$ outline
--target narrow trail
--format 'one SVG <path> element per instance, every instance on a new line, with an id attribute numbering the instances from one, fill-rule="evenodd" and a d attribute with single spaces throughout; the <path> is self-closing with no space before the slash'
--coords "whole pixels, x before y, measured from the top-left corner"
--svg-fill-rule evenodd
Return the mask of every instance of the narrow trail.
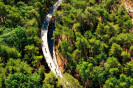
<path id="1" fill-rule="evenodd" d="M 57 62 L 54 50 L 53 48 L 53 56 L 51 56 L 51 55 L 48 44 L 48 27 L 51 20 L 53 14 L 55 10 L 59 7 L 63 0 L 58 0 L 53 6 L 48 13 L 44 21 L 43 25 L 41 29 L 41 34 L 42 44 L 42 48 L 43 54 L 50 69 L 55 75 L 56 77 L 60 76 L 62 79 L 63 75 L 64 74 L 62 74 Z"/>

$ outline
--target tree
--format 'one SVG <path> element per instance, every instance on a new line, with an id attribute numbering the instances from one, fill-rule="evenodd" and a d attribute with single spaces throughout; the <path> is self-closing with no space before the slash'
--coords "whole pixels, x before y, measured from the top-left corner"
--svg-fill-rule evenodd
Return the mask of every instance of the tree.
<path id="1" fill-rule="evenodd" d="M 3 62 L 8 62 L 6 61 L 10 58 L 12 58 L 16 59 L 20 57 L 22 55 L 15 49 L 17 48 L 11 48 L 8 46 L 1 44 L 0 45 L 0 57 L 1 57 Z"/>
<path id="2" fill-rule="evenodd" d="M 14 27 L 14 28 L 18 26 L 22 26 L 23 24 L 24 19 L 21 15 L 20 11 L 18 10 L 19 9 L 14 6 L 10 7 L 12 6 L 8 6 L 7 9 L 7 13 L 10 13 L 8 14 L 7 14 L 5 24 L 6 27 Z"/>
<path id="3" fill-rule="evenodd" d="M 3 88 L 5 87 L 5 83 L 4 85 L 5 79 L 3 73 L 0 73 L 0 87 Z M 0 70 L 2 70 L 1 67 Z"/>
<path id="4" fill-rule="evenodd" d="M 46 84 L 48 83 L 43 83 L 43 84 L 42 88 L 54 88 L 54 85 Z"/>
<path id="5" fill-rule="evenodd" d="M 25 50 L 24 54 L 25 52 L 24 60 L 28 62 L 29 64 L 33 64 L 31 65 L 34 66 L 38 67 L 39 66 L 39 62 L 42 58 L 42 56 L 38 56 L 39 54 L 39 48 L 35 46 L 32 44 L 33 45 L 29 45 L 25 46 L 24 52 Z"/>
<path id="6" fill-rule="evenodd" d="M 4 73 L 3 75 L 4 71 L 4 62 L 3 64 L 2 60 L 0 56 L 0 87 L 2 88 L 3 87 L 4 88 L 5 86 L 4 81 L 5 83 Z"/>
<path id="7" fill-rule="evenodd" d="M 8 45 L 12 47 L 15 46 L 17 50 L 22 52 L 24 48 L 27 44 L 28 40 L 27 42 L 27 35 L 24 28 L 19 26 L 20 27 L 18 27 L 14 29 L 11 29 L 14 31 L 11 31 L 3 35 L 2 34 L 3 42 L 4 42 L 8 44 Z"/>
<path id="8" fill-rule="evenodd" d="M 42 66 L 40 67 L 38 73 L 40 76 L 41 80 L 43 80 L 45 78 L 44 71 L 45 70 L 44 65 L 40 65 Z"/>
<path id="9" fill-rule="evenodd" d="M 67 0 L 61 5 L 61 9 L 55 13 L 56 23 L 56 29 L 54 38 L 56 38 L 55 42 L 60 54 L 66 59 L 67 59 L 69 63 L 68 64 L 65 71 L 71 70 L 71 72 L 79 74 L 79 80 L 84 87 L 89 88 L 102 88 L 104 84 L 104 88 L 110 88 L 117 87 L 115 88 L 125 87 L 129 87 L 127 82 L 123 82 L 119 83 L 119 78 L 120 74 L 124 73 L 128 76 L 130 75 L 131 77 L 131 74 L 127 74 L 127 72 L 132 72 L 131 69 L 131 63 L 128 67 L 127 65 L 132 57 L 131 54 L 131 50 L 128 49 L 133 45 L 133 36 L 129 31 L 132 27 L 131 20 L 127 13 L 126 9 L 120 6 L 120 0 L 71 0 Z M 64 43 L 64 38 L 66 38 L 68 43 Z M 60 44 L 60 39 L 62 44 L 63 45 L 59 46 L 57 45 Z M 70 48 L 72 52 L 67 52 Z M 123 70 L 125 69 L 129 69 L 130 67 L 130 70 Z M 76 70 L 75 68 L 77 65 Z"/>
<path id="10" fill-rule="evenodd" d="M 81 80 L 83 81 L 84 86 L 89 86 L 89 84 L 91 84 L 91 81 L 90 80 L 92 80 L 92 78 L 94 77 L 94 74 L 93 74 L 93 66 L 92 63 L 90 63 L 88 64 L 88 62 L 84 62 L 81 64 L 77 66 L 77 69 L 80 73 L 79 74 L 81 76 Z M 91 86 L 91 85 L 90 86 Z"/>
<path id="11" fill-rule="evenodd" d="M 0 2 L 0 7 L 1 5 L 0 9 L 1 13 L 0 14 L 1 19 L 0 20 L 0 24 L 4 22 L 5 22 L 6 14 L 7 16 L 6 9 L 6 5 L 2 2 Z"/>
<path id="12" fill-rule="evenodd" d="M 6 75 L 13 74 L 19 72 L 20 72 L 26 75 L 30 75 L 32 73 L 32 69 L 26 62 L 19 60 L 21 59 L 15 59 L 17 60 L 10 58 L 6 64 L 5 69 L 5 73 Z"/>
<path id="13" fill-rule="evenodd" d="M 101 34 L 102 35 L 106 34 L 106 31 L 103 29 L 105 29 L 104 24 L 103 24 L 99 22 L 96 30 L 96 34 Z"/>
<path id="14" fill-rule="evenodd" d="M 130 77 L 125 76 L 127 75 L 121 74 L 119 79 L 118 79 L 114 77 L 109 78 L 105 83 L 104 86 L 104 88 L 115 88 L 113 87 L 120 88 L 128 88 L 132 86 L 133 84 L 132 85 L 133 79 Z"/>
<path id="15" fill-rule="evenodd" d="M 117 79 L 114 77 L 107 79 L 104 85 L 104 88 L 111 88 L 115 87 L 115 86 L 117 83 Z"/>
<path id="16" fill-rule="evenodd" d="M 28 43 L 30 44 L 34 44 L 36 46 L 40 46 L 41 40 L 38 36 L 40 35 L 39 31 L 37 30 L 39 29 L 34 27 L 30 27 L 25 30 L 28 36 Z"/>
<path id="17" fill-rule="evenodd" d="M 127 75 L 121 74 L 120 77 L 119 81 L 118 79 L 119 84 L 118 82 L 118 87 L 122 88 L 126 88 L 124 87 L 128 88 L 133 85 L 132 81 L 133 83 L 133 79 L 130 77 L 125 76 Z"/>
<path id="18" fill-rule="evenodd" d="M 58 49 L 60 53 L 61 54 L 66 57 L 68 57 L 68 53 L 71 53 L 71 48 L 69 44 L 68 45 L 67 40 L 63 40 L 61 43 L 60 47 Z"/>
<path id="19" fill-rule="evenodd" d="M 94 38 L 92 38 L 90 39 L 89 40 L 90 47 L 89 45 L 90 51 L 89 49 L 90 53 L 89 51 L 90 55 L 94 56 L 100 54 L 102 50 L 101 49 L 100 43 L 101 44 L 102 44 L 101 41 Z M 105 47 L 104 45 L 103 48 Z"/>
<path id="20" fill-rule="evenodd" d="M 80 8 L 85 9 L 87 5 L 87 2 L 83 0 L 78 0 L 80 1 L 75 0 L 71 2 L 73 4 L 74 8 L 78 8 L 76 9 Z M 75 4 L 75 2 L 76 2 L 76 3 Z"/>
<path id="21" fill-rule="evenodd" d="M 78 49 L 77 49 L 73 52 L 73 56 L 76 60 L 78 62 L 81 57 L 81 51 Z"/>
<path id="22" fill-rule="evenodd" d="M 115 37 L 113 37 L 109 40 L 110 44 L 116 43 L 120 45 L 121 45 L 122 48 L 125 48 L 123 49 L 127 51 L 127 49 L 129 49 L 133 41 L 132 38 L 133 40 L 133 34 L 129 33 L 125 33 L 125 34 L 122 33 L 120 34 Z"/>
<path id="23" fill-rule="evenodd" d="M 65 73 L 63 78 L 59 79 L 57 86 L 59 87 L 63 86 L 63 88 L 67 88 L 65 87 L 70 88 L 82 88 L 82 87 L 78 81 L 78 80 L 74 78 L 74 77 L 67 73 Z"/>
<path id="24" fill-rule="evenodd" d="M 45 78 L 43 82 L 43 87 L 49 88 L 50 86 L 53 87 L 54 87 L 54 86 L 56 83 L 55 79 L 56 79 L 54 74 L 55 73 L 51 72 L 47 74 L 45 74 Z"/>
<path id="25" fill-rule="evenodd" d="M 133 64 L 130 60 L 130 62 L 127 62 L 124 67 L 124 73 L 128 76 L 129 76 L 133 77 Z"/>
<path id="26" fill-rule="evenodd" d="M 110 50 L 109 55 L 112 56 L 119 58 L 120 58 L 121 54 L 123 50 L 120 45 L 119 45 L 115 43 L 113 43 Z"/>
<path id="27" fill-rule="evenodd" d="M 131 46 L 129 50 L 130 56 L 133 57 L 133 46 Z"/>
<path id="28" fill-rule="evenodd" d="M 115 77 L 119 76 L 120 70 L 117 68 L 111 68 L 110 67 L 109 72 L 111 76 L 117 76 Z"/>
<path id="29" fill-rule="evenodd" d="M 119 68 L 120 71 L 121 65 L 118 61 L 117 58 L 113 57 L 108 57 L 108 58 L 104 64 L 105 69 L 112 68 Z"/>
<path id="30" fill-rule="evenodd" d="M 80 50 L 81 54 L 81 56 L 82 58 L 87 59 L 87 56 L 88 52 L 87 52 L 89 48 L 89 43 L 86 38 L 84 38 L 80 32 L 76 32 L 76 38 L 75 47 Z"/>
<path id="31" fill-rule="evenodd" d="M 110 76 L 114 76 L 118 77 L 122 71 L 122 67 L 120 63 L 118 62 L 117 58 L 113 57 L 108 57 L 107 61 L 104 63 L 104 67 L 107 71 L 107 74 Z"/>
<path id="32" fill-rule="evenodd" d="M 122 62 L 123 60 L 123 63 L 129 62 L 130 60 L 130 54 L 129 54 L 124 51 L 121 53 L 122 58 L 123 56 Z"/>
<path id="33" fill-rule="evenodd" d="M 19 88 L 17 87 L 26 88 L 41 88 L 40 84 L 37 83 L 39 83 L 38 79 L 37 81 L 35 77 L 35 79 L 27 76 L 21 73 L 17 73 L 9 75 L 5 82 L 5 84 L 6 88 Z"/>
<path id="34" fill-rule="evenodd" d="M 82 18 L 82 22 L 85 22 L 83 24 L 85 28 L 83 29 L 89 30 L 93 30 L 94 32 L 94 29 L 96 26 L 98 22 L 99 13 L 97 12 L 96 8 L 88 7 L 87 6 L 84 12 L 81 16 Z M 86 28 L 85 26 L 86 24 Z M 87 26 L 88 26 L 88 27 L 87 28 Z M 90 29 L 87 29 L 88 28 Z"/>

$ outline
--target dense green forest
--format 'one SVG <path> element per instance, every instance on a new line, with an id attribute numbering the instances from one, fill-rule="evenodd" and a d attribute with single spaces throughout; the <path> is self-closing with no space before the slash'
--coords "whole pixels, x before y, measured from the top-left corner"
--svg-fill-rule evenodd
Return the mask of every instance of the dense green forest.
<path id="1" fill-rule="evenodd" d="M 41 49 L 41 45 L 40 32 L 42 24 L 46 15 L 48 11 L 55 2 L 57 0 L 0 0 L 0 88 L 52 88 L 55 86 L 56 80 L 53 73 L 45 73 L 45 69 L 43 56 Z"/>
<path id="2" fill-rule="evenodd" d="M 78 74 L 77 80 L 78 79 L 80 83 L 80 84 L 84 86 L 84 88 L 103 88 L 101 87 L 108 88 L 133 88 L 133 34 L 128 32 L 133 28 L 133 26 L 132 21 L 123 5 L 121 5 L 121 0 L 66 0 L 61 4 L 61 9 L 57 11 L 54 15 L 56 19 L 56 30 L 54 33 L 54 38 L 55 38 L 59 55 L 64 57 L 64 58 L 68 60 L 68 64 L 65 67 L 64 73 L 65 72 L 67 72 L 73 75 Z"/>
<path id="3" fill-rule="evenodd" d="M 54 74 L 54 73 L 48 71 L 50 71 L 48 67 L 44 60 L 41 48 L 41 37 L 40 39 L 41 29 L 42 25 L 47 13 L 56 1 L 57 0 L 0 0 L 0 88 L 53 88 L 58 87 L 60 88 L 64 83 L 61 81 L 65 79 L 61 79 L 58 81 Z M 70 82 L 74 83 L 79 84 L 74 86 L 80 86 L 79 81 L 69 74 L 65 73 L 67 74 L 64 74 L 64 78 L 69 78 L 65 80 L 73 80 Z"/>
<path id="4" fill-rule="evenodd" d="M 133 88 L 133 34 L 129 32 L 133 27 L 132 21 L 123 5 L 121 5 L 121 0 L 64 0 L 60 7 L 54 14 L 55 23 L 56 29 L 54 32 L 55 46 L 58 51 L 59 55 L 64 57 L 68 62 L 64 70 L 64 79 L 57 79 L 54 75 L 54 73 L 50 72 L 45 63 L 41 48 L 41 40 L 40 36 L 41 32 L 41 27 L 46 15 L 50 9 L 57 0 L 0 0 L 0 88 L 60 88 L 64 87 L 71 88 L 69 87 L 80 88 Z M 61 38 L 65 36 L 65 39 Z M 58 41 L 61 40 L 61 42 Z"/>

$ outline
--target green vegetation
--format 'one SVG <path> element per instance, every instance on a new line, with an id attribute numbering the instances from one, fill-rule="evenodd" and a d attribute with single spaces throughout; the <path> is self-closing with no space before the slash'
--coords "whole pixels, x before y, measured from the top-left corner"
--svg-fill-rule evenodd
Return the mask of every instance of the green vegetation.
<path id="1" fill-rule="evenodd" d="M 54 37 L 56 44 L 55 46 L 60 56 L 64 58 L 68 61 L 65 65 L 64 73 L 64 78 L 60 79 L 55 77 L 54 73 L 48 71 L 45 65 L 41 48 L 41 42 L 40 35 L 42 24 L 47 13 L 56 1 L 57 0 L 0 0 L 0 88 L 63 88 L 67 87 L 68 88 L 72 87 L 77 88 L 132 88 L 133 86 L 133 34 L 129 32 L 133 27 L 132 21 L 123 5 L 121 5 L 121 0 L 66 0 L 61 4 L 61 8 L 54 13 L 55 23 L 56 27 L 56 31 L 54 31 Z"/>
<path id="2" fill-rule="evenodd" d="M 46 83 L 42 81 L 47 79 L 44 73 L 45 68 L 43 65 L 44 62 L 41 50 L 41 46 L 40 31 L 45 16 L 47 12 L 51 7 L 55 1 L 55 0 L 7 0 L 0 0 L 0 88 L 42 88 L 42 86 L 46 84 L 49 88 L 50 83 Z M 51 85 L 54 86 L 54 85 L 55 84 Z"/>
<path id="3" fill-rule="evenodd" d="M 47 73 L 44 71 L 48 69 L 49 68 L 45 68 L 44 64 L 45 60 L 44 61 L 43 56 L 41 48 L 41 42 L 40 35 L 42 24 L 47 13 L 56 1 L 57 0 L 0 0 L 0 88 L 53 88 L 57 87 L 57 79 L 54 74 L 52 72 Z M 60 84 L 60 86 L 58 87 L 60 87 L 64 84 Z M 70 77 L 75 80 L 77 79 Z"/>
<path id="4" fill-rule="evenodd" d="M 129 88 L 133 87 L 132 80 L 133 82 L 133 73 L 132 75 L 133 68 L 132 70 L 133 62 L 132 60 L 133 56 L 133 34 L 129 32 L 133 27 L 132 21 L 123 5 L 121 5 L 121 0 L 66 0 L 61 4 L 61 9 L 57 11 L 54 15 L 56 18 L 56 30 L 54 33 L 54 40 L 55 38 L 57 44 L 56 47 L 58 50 L 59 55 L 64 57 L 64 58 L 68 60 L 68 62 L 67 67 L 65 64 L 65 71 L 63 72 L 67 72 L 73 75 L 78 74 L 78 79 L 81 85 L 82 85 L 86 88 L 103 88 L 101 87 L 108 88 Z M 64 37 L 66 38 L 64 41 Z"/>

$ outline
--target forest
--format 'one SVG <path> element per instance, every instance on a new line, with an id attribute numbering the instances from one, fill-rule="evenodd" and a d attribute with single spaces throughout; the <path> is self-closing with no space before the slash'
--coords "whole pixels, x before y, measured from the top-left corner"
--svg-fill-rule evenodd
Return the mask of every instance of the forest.
<path id="1" fill-rule="evenodd" d="M 64 57 L 65 61 L 68 63 L 63 65 L 65 66 L 64 72 L 66 72 L 72 75 L 76 78 L 77 78 L 81 85 L 85 88 L 133 88 L 133 34 L 129 32 L 131 31 L 129 30 L 133 30 L 133 25 L 130 17 L 127 12 L 125 7 L 121 3 L 122 0 L 66 0 L 61 4 L 61 9 L 57 11 L 54 15 L 56 19 L 55 26 L 56 24 L 56 30 L 54 33 L 54 37 L 56 44 L 56 48 L 58 52 L 60 57 Z"/>
<path id="2" fill-rule="evenodd" d="M 55 40 L 55 44 L 56 54 L 59 55 L 57 59 L 61 60 L 63 64 L 63 68 L 62 72 L 64 75 L 63 79 L 56 78 L 53 72 L 49 69 L 42 52 L 41 43 L 41 28 L 46 15 L 50 9 L 57 0 L 0 0 L 0 88 L 133 88 L 133 33 L 130 31 L 133 30 L 133 23 L 124 5 L 122 5 L 122 0 L 64 0 L 59 9 L 54 12 L 53 18 L 56 28 L 53 35 L 53 39 Z M 66 79 L 67 83 L 64 81 Z"/>

